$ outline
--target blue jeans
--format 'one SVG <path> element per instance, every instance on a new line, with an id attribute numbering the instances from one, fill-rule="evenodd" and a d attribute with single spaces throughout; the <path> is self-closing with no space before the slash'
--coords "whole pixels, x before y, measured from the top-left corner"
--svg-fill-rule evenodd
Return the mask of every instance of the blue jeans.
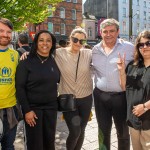
<path id="1" fill-rule="evenodd" d="M 1 144 L 2 150 L 15 150 L 14 147 L 13 143 L 14 143 L 16 135 L 17 124 L 14 128 L 10 129 L 9 128 L 9 124 L 7 118 L 7 113 L 5 108 L 3 112 L 4 113 L 3 116 L 3 132 L 4 130 L 3 135 L 1 141 L 0 140 Z"/>

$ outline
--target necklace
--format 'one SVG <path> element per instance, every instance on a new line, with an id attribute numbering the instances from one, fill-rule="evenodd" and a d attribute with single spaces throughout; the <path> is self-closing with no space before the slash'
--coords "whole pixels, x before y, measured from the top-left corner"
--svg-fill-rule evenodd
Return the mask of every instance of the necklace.
<path id="1" fill-rule="evenodd" d="M 42 60 L 42 59 L 37 53 L 37 56 L 41 62 L 42 64 L 46 61 L 48 60 L 49 56 Z"/>

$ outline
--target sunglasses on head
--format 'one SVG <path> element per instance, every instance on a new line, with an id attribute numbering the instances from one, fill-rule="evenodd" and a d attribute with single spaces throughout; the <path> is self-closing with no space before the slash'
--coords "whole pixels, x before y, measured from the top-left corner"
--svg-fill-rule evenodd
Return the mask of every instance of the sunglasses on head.
<path id="1" fill-rule="evenodd" d="M 80 44 L 82 45 L 86 43 L 86 40 L 84 39 L 79 40 L 78 38 L 72 37 L 71 37 L 73 42 L 76 43 L 79 41 Z"/>
<path id="2" fill-rule="evenodd" d="M 138 43 L 137 45 L 139 49 L 145 48 L 144 47 L 145 44 L 147 47 L 150 47 L 150 41 L 148 41 L 144 43 Z"/>

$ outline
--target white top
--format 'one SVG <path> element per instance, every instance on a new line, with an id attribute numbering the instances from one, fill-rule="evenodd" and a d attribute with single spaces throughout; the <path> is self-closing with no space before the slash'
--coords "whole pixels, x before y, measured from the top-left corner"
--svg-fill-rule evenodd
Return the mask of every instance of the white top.
<path id="1" fill-rule="evenodd" d="M 132 59 L 133 61 L 133 56 L 134 48 L 133 44 L 129 42 L 123 40 L 117 39 L 115 46 L 109 54 L 106 54 L 104 50 L 101 45 L 102 45 L 102 42 L 101 42 L 95 46 L 94 47 L 92 51 L 92 60 L 94 71 L 95 79 L 94 77 L 95 86 L 99 89 L 106 92 L 121 92 L 122 90 L 119 80 L 119 74 L 117 66 L 118 56 L 118 54 L 119 52 L 122 57 L 125 52 L 126 57 L 125 64 L 126 62 L 126 66 Z"/>

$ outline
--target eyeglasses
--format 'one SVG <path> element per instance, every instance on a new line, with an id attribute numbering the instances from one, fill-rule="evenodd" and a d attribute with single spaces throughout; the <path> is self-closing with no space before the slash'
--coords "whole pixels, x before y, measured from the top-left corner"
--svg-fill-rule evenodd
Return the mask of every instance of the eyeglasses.
<path id="1" fill-rule="evenodd" d="M 140 49 L 144 48 L 144 45 L 147 45 L 145 46 L 150 47 L 150 41 L 148 41 L 144 43 L 139 43 L 138 42 L 137 47 Z"/>
<path id="2" fill-rule="evenodd" d="M 86 40 L 84 39 L 79 40 L 78 38 L 72 37 L 71 37 L 73 42 L 76 43 L 79 41 L 80 44 L 82 45 L 86 43 Z"/>

